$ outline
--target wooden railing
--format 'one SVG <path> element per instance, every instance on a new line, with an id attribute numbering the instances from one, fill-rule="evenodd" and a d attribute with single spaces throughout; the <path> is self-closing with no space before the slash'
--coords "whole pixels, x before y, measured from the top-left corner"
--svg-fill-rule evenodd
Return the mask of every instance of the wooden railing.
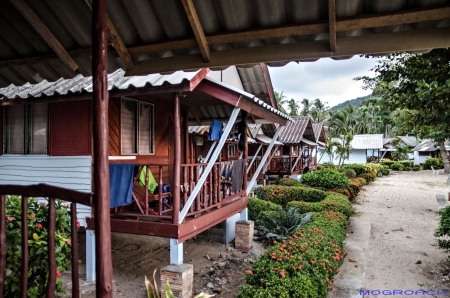
<path id="1" fill-rule="evenodd" d="M 133 199 L 132 206 L 128 206 L 114 209 L 114 217 L 136 217 L 162 219 L 172 219 L 173 212 L 180 212 L 172 210 L 173 202 L 171 202 L 173 196 L 172 192 L 164 192 L 164 185 L 169 184 L 169 174 L 173 168 L 173 164 L 150 164 L 138 163 L 135 165 L 139 167 L 137 175 L 134 177 L 133 182 L 134 190 L 132 195 Z M 149 187 L 149 176 L 151 172 L 157 181 L 158 187 L 158 193 L 153 195 L 150 191 L 146 191 Z M 144 166 L 146 167 L 145 178 L 145 185 L 143 186 L 138 185 L 139 176 Z M 134 206 L 138 207 L 139 213 L 131 212 L 130 208 Z M 149 203 L 153 202 L 155 203 L 156 208 L 149 207 Z"/>
<path id="2" fill-rule="evenodd" d="M 201 189 L 197 195 L 186 216 L 192 216 L 213 208 L 220 208 L 225 203 L 241 196 L 245 194 L 245 192 L 242 188 L 235 192 L 233 192 L 230 184 L 221 182 L 222 164 L 217 161 L 214 165 Z M 206 164 L 202 163 L 195 164 L 181 164 L 181 201 L 180 208 L 182 209 L 186 203 L 202 173 L 202 171 L 206 168 Z M 244 178 L 245 173 L 243 175 Z"/>
<path id="3" fill-rule="evenodd" d="M 55 198 L 70 202 L 71 216 L 71 232 L 72 276 L 72 297 L 79 297 L 78 258 L 78 247 L 77 226 L 76 203 L 91 206 L 92 204 L 91 198 L 92 194 L 88 193 L 84 193 L 44 184 L 27 186 L 11 185 L 0 185 L 0 288 L 0 296 L 3 297 L 6 263 L 7 250 L 6 231 L 6 195 L 14 195 L 21 196 L 22 200 L 21 230 L 22 244 L 22 259 L 21 278 L 20 297 L 27 297 L 28 268 L 28 198 L 33 197 L 48 197 L 48 237 L 47 242 L 48 256 L 48 277 L 46 291 L 46 297 L 55 297 L 56 281 L 55 231 L 56 225 L 56 215 Z"/>
<path id="4" fill-rule="evenodd" d="M 260 165 L 261 161 L 261 159 L 257 158 L 253 161 L 253 162 L 247 174 L 247 176 L 252 177 L 256 171 L 258 166 Z M 249 164 L 252 161 L 248 161 Z"/>
<path id="5" fill-rule="evenodd" d="M 298 171 L 302 171 L 304 163 L 303 158 L 300 158 L 296 164 L 295 163 L 297 159 L 297 157 L 274 157 L 270 162 L 270 164 L 268 170 L 271 172 L 289 173 Z M 293 170 L 292 168 L 295 164 L 295 168 Z"/>

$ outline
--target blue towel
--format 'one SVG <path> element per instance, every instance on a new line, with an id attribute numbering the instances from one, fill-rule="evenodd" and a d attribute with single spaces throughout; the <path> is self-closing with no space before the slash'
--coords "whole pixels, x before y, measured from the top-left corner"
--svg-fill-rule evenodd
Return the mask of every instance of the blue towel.
<path id="1" fill-rule="evenodd" d="M 134 164 L 110 164 L 109 168 L 110 172 L 110 208 L 113 208 L 131 204 L 132 200 L 133 183 L 134 173 Z"/>
<path id="2" fill-rule="evenodd" d="M 222 122 L 219 121 L 215 119 L 213 119 L 209 130 L 208 140 L 213 141 L 219 140 L 221 138 L 223 131 L 222 132 L 223 126 Z"/>

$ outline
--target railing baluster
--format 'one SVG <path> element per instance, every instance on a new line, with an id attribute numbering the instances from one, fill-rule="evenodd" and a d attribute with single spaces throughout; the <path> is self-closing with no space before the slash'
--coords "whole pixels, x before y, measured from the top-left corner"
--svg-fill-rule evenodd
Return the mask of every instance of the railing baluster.
<path id="1" fill-rule="evenodd" d="M 55 198 L 49 198 L 48 211 L 48 255 L 49 273 L 48 277 L 47 286 L 46 297 L 54 297 L 55 293 L 56 283 L 56 270 L 55 247 L 55 233 L 56 219 L 55 202 Z"/>
<path id="2" fill-rule="evenodd" d="M 200 210 L 200 204 L 201 190 L 200 190 L 197 195 L 196 198 L 196 205 L 195 209 L 196 211 Z M 200 176 L 199 171 L 199 166 L 195 166 L 195 171 L 194 178 L 196 182 L 197 184 Z"/>
<path id="3" fill-rule="evenodd" d="M 162 200 L 163 188 L 163 171 L 162 166 L 159 166 L 158 192 L 158 215 L 162 215 L 163 199 Z"/>
<path id="4" fill-rule="evenodd" d="M 71 262 L 72 266 L 72 297 L 79 297 L 79 289 L 78 254 L 78 248 L 77 217 L 76 203 L 71 203 L 71 238 L 72 248 L 71 246 L 72 260 Z"/>
<path id="5" fill-rule="evenodd" d="M 214 171 L 215 167 L 214 165 L 213 169 L 209 174 L 209 196 L 208 200 L 209 202 L 208 204 L 209 206 L 213 204 L 213 171 Z"/>
<path id="6" fill-rule="evenodd" d="M 28 197 L 22 197 L 22 212 L 21 216 L 22 230 L 22 259 L 21 282 L 21 292 L 20 297 L 27 298 L 27 292 L 28 270 L 28 221 L 27 217 L 28 209 Z M 4 220 L 4 218 L 1 219 Z"/>
<path id="7" fill-rule="evenodd" d="M 214 194 L 213 203 L 216 203 L 218 199 L 219 191 L 219 185 L 218 168 L 221 166 L 216 164 L 214 167 L 214 183 L 213 192 Z"/>
<path id="8" fill-rule="evenodd" d="M 149 166 L 146 166 L 146 174 L 145 191 L 145 215 L 148 215 L 149 203 L 149 196 L 148 192 L 149 180 Z"/>
<path id="9" fill-rule="evenodd" d="M 180 208 L 183 208 L 185 205 L 188 198 L 188 191 L 190 188 L 189 180 L 188 175 L 189 171 L 189 167 L 185 166 L 184 168 L 183 175 L 184 175 L 183 180 L 183 202 L 182 207 L 180 203 Z"/>
<path id="10" fill-rule="evenodd" d="M 195 187 L 194 180 L 194 167 L 196 166 L 190 166 L 190 183 L 189 196 L 190 194 L 194 188 Z M 194 208 L 194 204 L 191 204 L 190 211 L 191 212 L 193 212 Z"/>
<path id="11" fill-rule="evenodd" d="M 6 196 L 1 194 L 0 199 L 0 253 L 0 295 L 3 295 L 5 277 L 6 261 L 7 250 L 6 231 L 6 208 L 5 204 Z"/>

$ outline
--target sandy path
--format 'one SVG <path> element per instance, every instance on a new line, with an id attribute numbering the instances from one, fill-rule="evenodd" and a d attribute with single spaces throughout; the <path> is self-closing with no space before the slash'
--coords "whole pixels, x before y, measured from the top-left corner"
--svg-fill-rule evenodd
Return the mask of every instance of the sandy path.
<path id="1" fill-rule="evenodd" d="M 431 171 L 393 173 L 388 177 L 378 178 L 376 182 L 364 187 L 353 207 L 358 214 L 352 217 L 346 242 L 347 256 L 341 268 L 341 272 L 335 278 L 335 290 L 329 294 L 328 298 L 343 297 L 375 297 L 376 291 L 391 290 L 413 291 L 424 290 L 442 290 L 450 288 L 448 282 L 444 281 L 448 271 L 447 257 L 445 253 L 437 248 L 433 234 L 438 224 L 439 219 L 435 194 L 448 194 L 447 175 L 432 175 Z M 360 289 L 374 291 L 367 295 L 361 295 Z M 413 297 L 433 297 L 433 295 L 418 295 L 414 293 Z M 403 292 L 403 296 L 408 294 L 412 292 Z M 350 258 L 357 262 L 349 262 Z M 395 296 L 400 296 L 398 291 Z M 386 296 L 381 294 L 377 297 Z"/>

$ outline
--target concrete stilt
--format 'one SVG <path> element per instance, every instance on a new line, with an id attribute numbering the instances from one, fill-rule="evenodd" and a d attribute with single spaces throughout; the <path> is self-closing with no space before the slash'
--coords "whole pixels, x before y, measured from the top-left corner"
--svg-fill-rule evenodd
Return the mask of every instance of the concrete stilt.
<path id="1" fill-rule="evenodd" d="M 95 255 L 96 257 L 95 250 L 95 231 L 93 230 L 86 229 L 86 279 L 89 283 L 96 280 L 96 262 Z"/>

